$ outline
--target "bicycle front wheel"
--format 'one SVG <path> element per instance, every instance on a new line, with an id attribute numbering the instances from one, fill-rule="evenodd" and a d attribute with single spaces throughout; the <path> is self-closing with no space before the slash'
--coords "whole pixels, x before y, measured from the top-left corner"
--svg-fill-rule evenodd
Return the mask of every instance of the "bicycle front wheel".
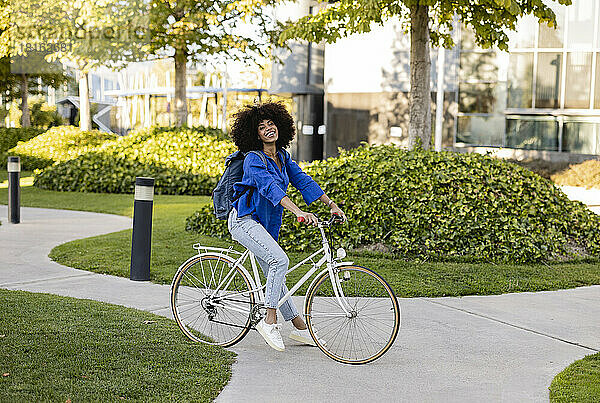
<path id="1" fill-rule="evenodd" d="M 228 347 L 240 341 L 248 332 L 251 326 L 251 309 L 254 305 L 254 295 L 251 291 L 251 285 L 247 277 L 240 268 L 230 266 L 232 262 L 223 256 L 217 254 L 197 256 L 190 259 L 183 264 L 175 275 L 171 289 L 171 307 L 173 315 L 178 325 L 184 334 L 193 341 Z M 214 292 L 218 286 L 219 290 Z"/>
<path id="2" fill-rule="evenodd" d="M 401 313 L 397 299 L 392 289 L 382 277 L 370 269 L 358 266 L 339 267 L 336 275 L 339 280 L 338 284 L 343 292 L 343 297 L 337 298 L 328 271 L 322 274 L 307 293 L 305 310 L 307 326 L 318 347 L 331 358 L 339 362 L 350 364 L 363 364 L 371 362 L 382 356 L 392 345 L 400 329 Z M 344 304 L 349 313 L 345 313 L 340 304 Z"/>

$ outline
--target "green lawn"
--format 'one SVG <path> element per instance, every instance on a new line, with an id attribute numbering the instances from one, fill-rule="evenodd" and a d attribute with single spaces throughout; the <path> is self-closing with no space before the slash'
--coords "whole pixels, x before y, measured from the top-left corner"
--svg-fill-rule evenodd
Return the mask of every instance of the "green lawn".
<path id="1" fill-rule="evenodd" d="M 561 402 L 600 402 L 600 352 L 586 357 L 573 363 L 555 377 L 550 387 L 550 401 L 556 403 Z"/>
<path id="2" fill-rule="evenodd" d="M 0 394 L 0 402 L 71 401 L 212 401 L 229 381 L 234 354 L 223 349 L 190 342 L 182 335 L 174 321 L 145 312 L 94 301 L 0 289 Z"/>
<path id="3" fill-rule="evenodd" d="M 600 265 L 596 262 L 523 265 L 459 263 L 453 262 L 410 262 L 371 253 L 349 254 L 348 260 L 353 260 L 358 264 L 372 268 L 384 276 L 400 297 L 481 295 L 523 291 L 553 290 L 587 285 L 600 284 Z M 179 196 L 157 195 L 155 198 L 152 243 L 151 280 L 163 284 L 169 283 L 180 264 L 195 253 L 191 245 L 197 242 L 212 246 L 228 246 L 226 241 L 187 233 L 184 229 L 185 218 L 202 205 L 211 201 L 207 196 Z M 50 256 L 59 263 L 78 268 L 97 272 L 129 277 L 131 230 L 75 241 L 55 247 Z M 85 210 L 131 216 L 133 205 L 133 195 L 125 195 L 45 191 L 30 186 L 22 188 L 22 205 L 27 206 Z M 304 272 L 300 269 L 288 275 L 288 282 L 293 284 Z M 298 261 L 304 254 L 290 253 L 292 263 Z M 6 189 L 0 189 L 0 202 L 6 201 Z M 287 212 L 283 219 L 293 219 Z"/>

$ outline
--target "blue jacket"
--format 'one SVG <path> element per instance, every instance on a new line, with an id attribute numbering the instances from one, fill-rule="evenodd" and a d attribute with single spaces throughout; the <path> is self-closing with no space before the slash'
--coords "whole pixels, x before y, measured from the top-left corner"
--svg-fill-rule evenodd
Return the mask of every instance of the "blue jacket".
<path id="1" fill-rule="evenodd" d="M 293 161 L 289 154 L 283 150 L 278 150 L 278 154 L 283 164 L 281 171 L 273 159 L 265 155 L 267 160 L 266 166 L 258 155 L 250 153 L 245 157 L 243 167 L 244 171 L 242 181 L 234 184 L 234 190 L 236 195 L 251 187 L 255 188 L 253 192 L 245 192 L 231 204 L 237 210 L 239 218 L 251 214 L 253 219 L 264 226 L 267 231 L 277 240 L 282 222 L 283 207 L 280 203 L 281 199 L 286 196 L 287 187 L 291 183 L 302 195 L 308 206 L 324 194 L 320 186 Z"/>

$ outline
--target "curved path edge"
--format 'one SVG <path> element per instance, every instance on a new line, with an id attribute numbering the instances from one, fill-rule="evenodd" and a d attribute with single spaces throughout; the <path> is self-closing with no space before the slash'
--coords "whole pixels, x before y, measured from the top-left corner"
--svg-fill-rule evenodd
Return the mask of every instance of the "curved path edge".
<path id="1" fill-rule="evenodd" d="M 403 321 L 400 333 L 392 349 L 382 358 L 366 366 L 349 366 L 336 363 L 314 348 L 299 345 L 286 338 L 291 326 L 284 324 L 285 353 L 279 353 L 269 348 L 255 331 L 231 349 L 238 354 L 231 381 L 217 398 L 219 402 L 254 401 L 272 402 L 341 401 L 347 402 L 404 401 L 548 401 L 548 387 L 554 376 L 573 361 L 600 350 L 600 285 L 560 291 L 451 298 L 424 298 L 400 299 Z M 6 222 L 7 206 L 0 206 L 0 288 L 15 289 L 97 300 L 149 311 L 169 317 L 169 286 L 92 273 L 59 265 L 48 258 L 49 251 L 57 245 L 73 240 L 131 228 L 131 219 L 120 216 L 65 210 L 21 208 L 22 223 L 15 225 Z"/>
<path id="2" fill-rule="evenodd" d="M 58 245 L 78 239 L 100 235 L 132 228 L 132 218 L 115 215 L 68 210 L 33 208 L 21 207 L 21 224 L 10 224 L 7 219 L 7 205 L 0 205 L 0 216 L 2 220 L 0 227 L 0 288 L 40 292 L 107 302 L 148 311 L 159 311 L 168 306 L 169 287 L 145 282 L 135 282 L 125 278 L 94 273 L 61 265 L 51 260 L 48 256 L 51 250 Z"/>

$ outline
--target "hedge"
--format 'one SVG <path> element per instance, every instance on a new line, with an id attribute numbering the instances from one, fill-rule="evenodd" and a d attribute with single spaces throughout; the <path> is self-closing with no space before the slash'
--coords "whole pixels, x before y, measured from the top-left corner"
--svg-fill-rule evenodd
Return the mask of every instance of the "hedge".
<path id="1" fill-rule="evenodd" d="M 149 129 L 140 129 L 129 135 L 106 143 L 94 150 L 70 160 L 58 163 L 35 174 L 34 185 L 41 188 L 62 191 L 106 192 L 111 193 L 132 193 L 136 176 L 147 176 L 155 178 L 155 194 L 176 194 L 205 195 L 211 193 L 224 169 L 224 158 L 236 149 L 233 143 L 225 138 L 224 133 L 220 130 L 201 127 L 187 128 L 172 128 L 154 127 Z"/>
<path id="2" fill-rule="evenodd" d="M 8 150 L 12 148 L 22 141 L 27 141 L 39 135 L 45 131 L 44 129 L 34 128 L 0 128 L 0 164 L 6 165 Z"/>
<path id="3" fill-rule="evenodd" d="M 9 151 L 13 155 L 19 156 L 21 160 L 22 169 L 29 170 L 44 168 L 56 162 L 67 161 L 75 158 L 82 154 L 95 150 L 109 140 L 113 140 L 117 139 L 117 135 L 102 132 L 97 130 L 87 131 L 82 131 L 78 128 L 73 126 L 58 126 L 50 129 L 29 141 L 20 143 Z"/>
<path id="4" fill-rule="evenodd" d="M 436 259 L 458 258 L 473 261 L 490 261 L 514 263 L 560 260 L 585 257 L 600 257 L 600 218 L 588 210 L 582 203 L 570 201 L 562 191 L 549 181 L 522 167 L 484 155 L 426 151 L 405 151 L 392 146 L 363 146 L 350 151 L 342 151 L 339 157 L 311 163 L 305 169 L 343 209 L 350 221 L 337 229 L 339 243 L 346 248 L 377 245 L 405 258 Z M 317 232 L 298 223 L 286 213 L 280 235 L 280 242 L 285 249 L 304 251 L 318 247 L 319 238 Z M 230 239 L 225 222 L 214 219 L 210 205 L 187 218 L 186 229 L 193 232 Z M 319 202 L 307 209 L 323 217 L 329 215 L 325 206 Z M 296 190 L 290 187 L 288 194 L 297 205 L 305 206 Z"/>

